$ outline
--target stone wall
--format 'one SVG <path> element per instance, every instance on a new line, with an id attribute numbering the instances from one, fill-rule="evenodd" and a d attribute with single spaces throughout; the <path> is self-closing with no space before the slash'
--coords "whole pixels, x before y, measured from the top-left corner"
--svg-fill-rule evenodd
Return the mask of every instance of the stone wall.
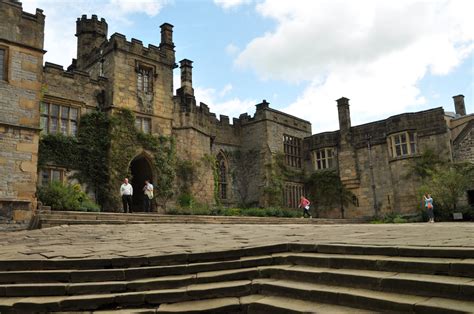
<path id="1" fill-rule="evenodd" d="M 46 62 L 43 72 L 43 81 L 44 101 L 47 101 L 64 105 L 80 106 L 80 115 L 84 114 L 88 111 L 98 107 L 101 100 L 100 95 L 102 91 L 107 85 L 107 79 L 102 77 L 97 80 L 91 78 L 87 72 L 76 70 L 67 72 L 63 70 L 62 66 L 57 65 Z"/>
<path id="2" fill-rule="evenodd" d="M 458 136 L 453 143 L 453 157 L 454 161 L 459 162 L 469 162 L 474 163 L 474 119 L 467 123 L 462 132 Z"/>
<path id="3" fill-rule="evenodd" d="M 0 80 L 0 206 L 0 216 L 4 219 L 13 219 L 19 221 L 27 221 L 36 207 L 36 200 L 35 196 L 37 179 L 37 156 L 39 136 L 39 114 L 38 105 L 41 94 L 42 66 L 43 59 L 44 17 L 41 10 L 37 10 L 34 15 L 22 11 L 21 3 L 16 1 L 1 1 L 0 6 L 0 47 L 6 51 L 6 80 Z"/>
<path id="4" fill-rule="evenodd" d="M 413 165 L 417 157 L 430 148 L 438 155 L 450 161 L 451 155 L 450 137 L 442 108 L 436 108 L 416 113 L 407 113 L 391 117 L 387 119 L 353 127 L 345 136 L 345 143 L 341 138 L 339 131 L 322 133 L 313 135 L 305 140 L 305 147 L 313 157 L 311 152 L 321 148 L 330 147 L 337 147 L 337 160 L 335 164 L 344 184 L 357 198 L 355 205 L 351 204 L 345 210 L 345 218 L 373 216 L 377 213 L 381 215 L 389 213 L 413 213 L 418 211 L 420 202 L 418 188 L 420 184 L 419 179 L 411 175 Z M 416 132 L 417 154 L 403 157 L 390 157 L 387 139 L 391 135 L 405 131 Z M 340 208 L 324 210 L 320 215 L 330 217 L 340 217 Z M 310 171 L 314 171 L 314 160 L 309 167 Z M 370 159 L 369 156 L 369 140 L 370 142 Z M 375 197 L 373 187 L 375 185 Z"/>

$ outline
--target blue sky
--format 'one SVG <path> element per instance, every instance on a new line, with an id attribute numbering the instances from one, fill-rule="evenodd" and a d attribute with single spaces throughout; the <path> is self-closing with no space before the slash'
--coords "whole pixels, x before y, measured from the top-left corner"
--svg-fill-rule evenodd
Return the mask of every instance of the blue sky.
<path id="1" fill-rule="evenodd" d="M 42 8 L 46 16 L 45 61 L 61 64 L 67 67 L 76 53 L 75 20 L 83 14 L 95 14 L 106 19 L 109 25 L 109 36 L 115 32 L 123 33 L 129 41 L 132 37 L 156 45 L 160 42 L 160 25 L 165 22 L 173 24 L 177 61 L 186 58 L 194 61 L 193 80 L 197 101 L 207 103 L 213 112 L 235 117 L 244 112 L 253 113 L 255 104 L 265 99 L 276 109 L 307 119 L 312 123 L 313 133 L 334 130 L 338 128 L 336 100 L 343 96 L 350 99 L 353 126 L 409 111 L 416 111 L 441 106 L 447 111 L 454 111 L 452 95 L 464 94 L 467 113 L 474 113 L 474 20 L 471 15 L 474 10 L 474 1 L 414 0 L 385 1 L 369 0 L 350 1 L 334 0 L 217 0 L 213 1 L 197 0 L 108 0 L 98 1 L 24 0 L 23 9 L 33 13 L 36 7 Z M 179 87 L 179 70 L 175 69 L 175 89 Z"/>

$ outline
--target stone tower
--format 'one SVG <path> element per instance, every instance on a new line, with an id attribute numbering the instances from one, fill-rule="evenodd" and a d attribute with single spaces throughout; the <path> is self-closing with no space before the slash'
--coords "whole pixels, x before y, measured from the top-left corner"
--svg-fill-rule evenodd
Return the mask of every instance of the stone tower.
<path id="1" fill-rule="evenodd" d="M 108 26 L 105 19 L 98 20 L 97 15 L 93 15 L 89 20 L 86 15 L 82 15 L 82 17 L 77 19 L 76 24 L 76 37 L 78 38 L 77 43 L 77 68 L 81 70 L 87 67 L 91 55 L 99 50 L 103 43 L 107 41 Z"/>

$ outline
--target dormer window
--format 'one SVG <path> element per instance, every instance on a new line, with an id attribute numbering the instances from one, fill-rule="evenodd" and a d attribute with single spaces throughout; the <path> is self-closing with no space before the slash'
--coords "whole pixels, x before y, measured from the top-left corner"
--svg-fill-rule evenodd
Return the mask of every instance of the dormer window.
<path id="1" fill-rule="evenodd" d="M 387 140 L 390 155 L 392 158 L 401 157 L 415 155 L 417 152 L 416 137 L 416 133 L 407 131 L 390 135 Z"/>

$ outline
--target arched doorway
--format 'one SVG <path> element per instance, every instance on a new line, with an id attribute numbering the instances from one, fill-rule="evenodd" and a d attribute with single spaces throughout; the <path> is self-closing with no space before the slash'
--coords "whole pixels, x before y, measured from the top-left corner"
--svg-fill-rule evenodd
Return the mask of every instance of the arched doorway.
<path id="1" fill-rule="evenodd" d="M 132 177 L 131 182 L 133 189 L 133 212 L 143 211 L 143 205 L 145 194 L 144 196 L 143 189 L 145 180 L 149 180 L 153 185 L 153 179 L 152 168 L 148 160 L 143 156 L 138 156 L 131 162 L 130 167 Z"/>

